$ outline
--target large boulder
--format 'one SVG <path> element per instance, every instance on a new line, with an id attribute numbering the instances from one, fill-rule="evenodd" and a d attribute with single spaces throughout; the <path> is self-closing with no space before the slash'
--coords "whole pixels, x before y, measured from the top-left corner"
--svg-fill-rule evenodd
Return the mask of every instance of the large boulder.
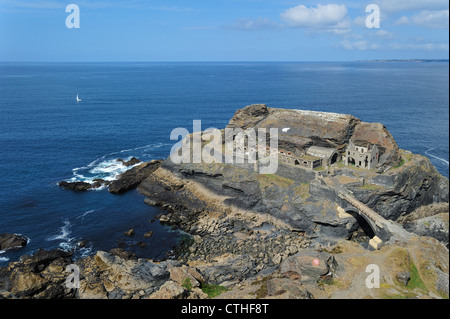
<path id="1" fill-rule="evenodd" d="M 0 234 L 0 250 L 3 250 L 12 249 L 24 247 L 27 243 L 27 238 L 23 236 L 17 234 L 13 234 L 3 233 L 4 234 Z"/>
<path id="2" fill-rule="evenodd" d="M 189 285 L 193 287 L 200 287 L 202 283 L 204 280 L 203 276 L 194 268 L 192 268 L 188 267 L 184 265 L 180 267 L 174 267 L 170 269 L 169 268 L 170 275 L 170 279 L 176 282 L 181 285 Z"/>
<path id="3" fill-rule="evenodd" d="M 323 276 L 329 274 L 332 269 L 330 269 L 329 260 L 331 256 L 330 254 L 323 252 L 319 252 L 312 249 L 305 249 L 295 255 L 290 257 L 283 261 L 280 267 L 280 274 L 288 276 L 292 276 L 296 273 L 299 277 L 300 281 L 305 282 L 315 282 Z"/>

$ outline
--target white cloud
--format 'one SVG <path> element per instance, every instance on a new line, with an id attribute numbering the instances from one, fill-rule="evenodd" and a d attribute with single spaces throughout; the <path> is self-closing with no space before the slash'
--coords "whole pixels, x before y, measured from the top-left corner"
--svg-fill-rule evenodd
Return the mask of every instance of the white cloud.
<path id="1" fill-rule="evenodd" d="M 433 29 L 440 28 L 444 29 L 449 28 L 449 10 L 430 11 L 426 10 L 410 17 L 404 15 L 395 22 L 396 25 L 404 25 L 415 24 L 427 28 Z"/>
<path id="2" fill-rule="evenodd" d="M 353 20 L 353 24 L 361 28 L 367 28 L 366 23 L 366 19 L 368 18 L 363 16 L 359 16 L 357 17 Z"/>
<path id="3" fill-rule="evenodd" d="M 385 39 L 390 39 L 394 38 L 394 34 L 390 32 L 383 29 L 381 29 L 375 32 L 375 34 L 379 37 Z"/>
<path id="4" fill-rule="evenodd" d="M 412 22 L 418 25 L 428 28 L 449 28 L 449 10 L 441 10 L 439 11 L 423 11 L 416 15 L 411 18 Z"/>
<path id="5" fill-rule="evenodd" d="M 309 8 L 303 5 L 301 5 L 285 10 L 281 15 L 282 20 L 286 22 L 290 27 L 307 28 L 336 28 L 340 29 L 348 27 L 348 22 L 346 22 L 348 11 L 345 5 L 330 4 L 324 5 L 319 4 L 316 9 L 314 6 Z"/>
<path id="6" fill-rule="evenodd" d="M 261 18 L 253 19 L 241 19 L 237 20 L 235 24 L 230 27 L 230 28 L 240 30 L 248 31 L 261 30 L 268 29 L 272 29 L 280 27 L 279 25 L 272 21 L 268 18 L 264 18 L 260 17 Z"/>
<path id="7" fill-rule="evenodd" d="M 399 18 L 395 23 L 397 25 L 405 25 L 410 24 L 410 20 L 407 16 L 403 16 Z"/>
<path id="8" fill-rule="evenodd" d="M 385 11 L 390 13 L 395 12 L 408 11 L 431 10 L 443 10 L 449 8 L 449 4 L 448 0 L 376 0 L 375 2 L 379 5 L 382 12 Z"/>

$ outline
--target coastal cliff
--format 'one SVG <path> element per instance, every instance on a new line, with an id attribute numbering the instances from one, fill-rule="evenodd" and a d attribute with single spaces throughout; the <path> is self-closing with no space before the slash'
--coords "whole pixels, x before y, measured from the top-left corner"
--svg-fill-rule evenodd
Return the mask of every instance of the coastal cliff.
<path id="1" fill-rule="evenodd" d="M 365 170 L 338 162 L 330 166 L 313 170 L 304 169 L 280 162 L 276 174 L 266 175 L 259 174 L 251 164 L 199 163 L 174 164 L 169 157 L 155 173 L 149 176 L 137 189 L 147 197 L 147 203 L 160 206 L 172 212 L 172 222 L 185 228 L 183 222 L 193 219 L 202 212 L 214 210 L 223 214 L 233 210 L 253 213 L 261 220 L 270 218 L 290 229 L 318 238 L 320 242 L 328 242 L 350 237 L 361 226 L 359 217 L 344 209 L 333 188 L 322 184 L 321 180 L 328 178 L 348 190 L 360 201 L 386 219 L 395 221 L 402 216 L 406 216 L 421 206 L 448 201 L 449 183 L 448 179 L 439 174 L 427 158 L 399 149 L 392 136 L 383 125 L 362 122 L 352 116 L 315 112 L 275 109 L 268 108 L 264 105 L 252 105 L 236 112 L 227 127 L 257 128 L 262 127 L 289 128 L 288 133 L 281 133 L 280 142 L 286 151 L 295 152 L 316 145 L 323 147 L 333 147 L 345 154 L 345 147 L 351 139 L 376 144 L 381 151 L 379 164 L 375 170 Z"/>
<path id="2" fill-rule="evenodd" d="M 276 128 L 280 133 L 278 141 L 280 160 L 275 174 L 261 174 L 254 163 L 174 163 L 171 158 L 137 165 L 108 186 L 111 193 L 119 194 L 135 187 L 145 196 L 145 203 L 163 209 L 157 217 L 161 223 L 185 231 L 188 235 L 172 256 L 177 260 L 154 261 L 138 258 L 117 248 L 75 261 L 65 252 L 40 252 L 0 269 L 0 298 L 165 298 L 211 298 L 242 298 L 448 298 L 448 218 L 449 180 L 441 175 L 425 157 L 400 149 L 384 125 L 377 123 L 365 123 L 351 115 L 271 108 L 257 104 L 237 111 L 226 127 L 232 129 Z M 347 165 L 350 144 L 359 145 L 358 153 L 374 151 L 374 169 L 361 167 L 364 163 Z M 384 271 L 380 290 L 368 289 L 365 285 L 365 266 L 375 263 Z M 64 288 L 65 267 L 74 262 L 83 273 L 79 289 Z M 299 167 L 301 158 L 320 162 L 321 166 Z M 312 150 L 331 150 L 329 158 L 309 155 Z"/>

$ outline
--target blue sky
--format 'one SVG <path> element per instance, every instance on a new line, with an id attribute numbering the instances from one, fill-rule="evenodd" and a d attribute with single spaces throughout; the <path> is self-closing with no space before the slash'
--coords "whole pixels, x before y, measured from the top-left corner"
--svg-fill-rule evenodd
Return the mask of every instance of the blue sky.
<path id="1" fill-rule="evenodd" d="M 71 61 L 281 61 L 339 61 L 377 59 L 438 58 L 449 59 L 449 0 L 370 0 L 366 1 L 346 0 L 339 1 L 239 0 L 73 0 L 66 1 L 56 0 L 0 0 L 0 61 L 48 61 L 52 62 Z M 369 29 L 365 26 L 366 6 L 373 3 L 379 6 L 381 13 L 381 29 Z M 68 15 L 65 11 L 66 6 L 72 3 L 79 5 L 81 22 L 79 29 L 67 29 L 65 22 Z"/>

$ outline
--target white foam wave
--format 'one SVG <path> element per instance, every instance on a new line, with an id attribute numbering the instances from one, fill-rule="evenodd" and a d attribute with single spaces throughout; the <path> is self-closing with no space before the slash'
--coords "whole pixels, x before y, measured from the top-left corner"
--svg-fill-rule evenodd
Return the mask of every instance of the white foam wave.
<path id="1" fill-rule="evenodd" d="M 78 252 L 81 258 L 84 258 L 90 256 L 92 251 L 92 247 L 82 247 L 84 248 L 80 248 Z"/>
<path id="2" fill-rule="evenodd" d="M 9 261 L 9 258 L 5 257 L 0 257 L 0 262 L 5 262 Z"/>
<path id="3" fill-rule="evenodd" d="M 75 218 L 77 219 L 81 219 L 81 223 L 84 223 L 84 217 L 85 217 L 90 214 L 96 211 L 97 210 L 91 210 L 84 212 L 84 213 L 77 217 Z"/>
<path id="4" fill-rule="evenodd" d="M 144 160 L 147 158 L 151 157 L 151 151 L 169 144 L 159 143 L 157 144 L 151 144 L 131 149 L 122 150 L 117 152 L 110 153 L 98 158 L 85 166 L 72 169 L 73 176 L 68 182 L 84 182 L 94 184 L 94 180 L 98 179 L 102 179 L 106 181 L 112 181 L 117 180 L 120 175 L 138 165 L 128 166 L 124 165 L 123 162 L 118 160 L 119 156 L 125 161 L 129 161 L 134 156 Z M 91 190 L 102 190 L 107 188 L 107 186 L 102 186 Z M 137 155 L 139 151 L 143 154 Z M 122 155 L 128 155 L 126 157 Z"/>
<path id="5" fill-rule="evenodd" d="M 64 226 L 61 227 L 60 232 L 59 234 L 52 236 L 47 238 L 47 241 L 62 240 L 70 240 L 69 236 L 71 233 L 70 229 L 71 223 L 67 220 L 65 221 L 64 222 Z"/>
<path id="6" fill-rule="evenodd" d="M 449 161 L 445 159 L 439 157 L 435 155 L 429 153 L 429 152 L 435 150 L 433 149 L 434 148 L 430 149 L 426 151 L 425 150 L 425 154 L 444 163 L 448 166 L 449 166 Z"/>

